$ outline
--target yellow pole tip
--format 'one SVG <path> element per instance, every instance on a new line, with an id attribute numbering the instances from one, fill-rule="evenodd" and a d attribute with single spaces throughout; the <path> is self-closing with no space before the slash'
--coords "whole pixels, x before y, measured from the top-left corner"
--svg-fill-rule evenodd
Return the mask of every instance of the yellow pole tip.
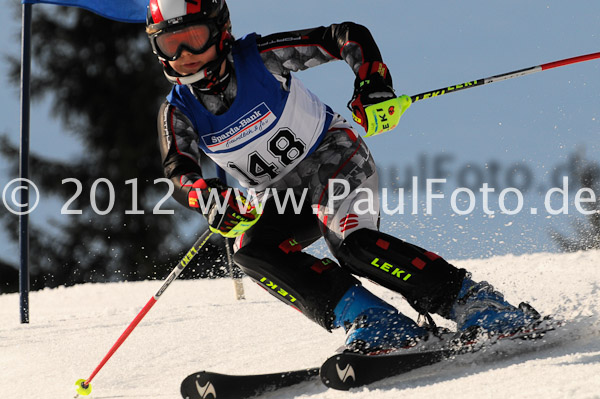
<path id="1" fill-rule="evenodd" d="M 84 379 L 80 379 L 76 381 L 75 385 L 77 386 L 76 390 L 79 395 L 85 396 L 89 395 L 92 391 L 92 387 L 90 383 L 86 386 L 85 382 L 87 381 Z"/>

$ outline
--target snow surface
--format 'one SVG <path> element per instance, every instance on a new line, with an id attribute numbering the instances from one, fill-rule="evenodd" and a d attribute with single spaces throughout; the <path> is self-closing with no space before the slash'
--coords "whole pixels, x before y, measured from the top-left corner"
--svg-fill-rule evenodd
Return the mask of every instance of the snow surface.
<path id="1" fill-rule="evenodd" d="M 456 262 L 472 272 L 476 280 L 488 280 L 512 302 L 528 301 L 544 314 L 554 314 L 571 322 L 565 327 L 546 336 L 544 342 L 529 343 L 518 356 L 512 345 L 502 357 L 498 351 L 475 355 L 466 355 L 451 361 L 427 367 L 362 388 L 344 392 L 327 389 L 316 380 L 262 396 L 270 399 L 413 398 L 600 398 L 600 251 L 569 254 L 533 254 Z M 93 381 L 92 398 L 179 398 L 179 382 L 190 373 L 204 369 L 226 373 L 263 373 L 316 366 L 334 352 L 344 339 L 342 330 L 329 334 L 297 312 L 279 302 L 249 280 L 245 279 L 246 300 L 236 301 L 231 279 L 175 282 Z M 161 285 L 159 281 L 134 283 L 90 284 L 31 293 L 31 324 L 21 326 L 18 319 L 18 294 L 0 295 L 0 398 L 32 398 L 57 399 L 74 397 L 74 381 L 87 377 L 142 307 Z M 370 288 L 414 317 L 414 312 L 407 307 L 399 295 L 365 282 Z"/>

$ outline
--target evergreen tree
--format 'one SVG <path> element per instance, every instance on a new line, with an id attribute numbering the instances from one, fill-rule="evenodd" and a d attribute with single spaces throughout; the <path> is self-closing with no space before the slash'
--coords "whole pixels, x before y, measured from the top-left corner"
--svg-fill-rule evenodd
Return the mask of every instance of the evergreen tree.
<path id="1" fill-rule="evenodd" d="M 31 226 L 31 271 L 42 275 L 37 287 L 93 281 L 135 280 L 164 277 L 195 239 L 195 234 L 183 241 L 178 236 L 179 226 L 184 223 L 196 233 L 201 233 L 202 220 L 198 215 L 179 206 L 171 200 L 162 205 L 161 209 L 174 209 L 175 215 L 153 215 L 153 208 L 168 192 L 167 183 L 153 183 L 163 177 L 156 135 L 157 110 L 171 87 L 162 76 L 162 70 L 151 50 L 142 24 L 127 24 L 109 20 L 82 9 L 67 7 L 52 7 L 48 13 L 37 7 L 34 13 L 32 51 L 36 67 L 31 81 L 32 97 L 38 98 L 47 94 L 53 98 L 53 111 L 69 133 L 77 137 L 86 149 L 68 162 L 49 161 L 43 154 L 31 155 L 30 176 L 45 196 L 54 195 L 64 204 L 77 193 L 75 182 L 63 183 L 63 179 L 77 179 L 81 184 L 82 192 L 69 204 L 68 209 L 82 211 L 82 215 L 61 215 L 51 221 L 52 227 Z M 6 137 L 0 137 L 0 152 L 13 164 L 13 174 L 17 173 L 17 150 Z M 16 241 L 18 237 L 17 217 L 4 212 L 0 219 Z M 221 253 L 213 244 L 206 249 L 214 256 L 204 256 L 205 263 L 212 264 Z M 20 64 L 13 59 L 12 72 L 14 82 L 19 82 Z M 108 215 L 101 215 L 92 208 L 90 193 L 94 194 L 97 209 L 102 211 L 112 207 Z M 143 215 L 125 213 L 136 209 L 146 211 Z M 186 272 L 187 276 L 205 272 L 199 266 L 196 273 Z M 112 200 L 109 186 L 114 187 L 114 205 Z M 137 204 L 133 203 L 133 191 L 137 191 Z M 99 178 L 107 179 L 110 184 L 98 183 Z M 136 190 L 131 179 L 137 179 Z"/>

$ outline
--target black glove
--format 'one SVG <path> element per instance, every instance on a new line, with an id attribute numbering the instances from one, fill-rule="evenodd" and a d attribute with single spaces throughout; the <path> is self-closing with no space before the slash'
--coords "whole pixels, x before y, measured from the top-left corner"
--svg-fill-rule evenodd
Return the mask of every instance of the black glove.
<path id="1" fill-rule="evenodd" d="M 355 80 L 353 97 L 348 104 L 348 107 L 351 111 L 355 121 L 361 125 L 368 133 L 368 119 L 364 109 L 371 105 L 377 104 L 396 97 L 393 88 L 392 79 L 387 67 L 383 62 L 377 61 L 372 62 L 366 62 L 360 67 Z"/>
<path id="2" fill-rule="evenodd" d="M 254 209 L 247 209 L 245 198 L 239 192 L 224 184 L 218 179 L 199 179 L 192 185 L 192 189 L 188 195 L 188 202 L 190 207 L 196 209 L 204 215 L 209 225 L 210 230 L 225 237 L 236 237 L 242 234 L 254 224 L 258 219 L 258 215 Z M 240 203 L 243 209 L 240 209 Z"/>

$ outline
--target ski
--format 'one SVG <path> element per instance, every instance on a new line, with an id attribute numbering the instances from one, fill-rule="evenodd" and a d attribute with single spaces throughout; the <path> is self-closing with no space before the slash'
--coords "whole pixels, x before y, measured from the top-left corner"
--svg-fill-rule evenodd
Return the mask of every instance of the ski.
<path id="1" fill-rule="evenodd" d="M 254 397 L 263 393 L 294 385 L 320 377 L 324 385 L 333 389 L 347 390 L 369 384 L 386 378 L 395 376 L 463 354 L 476 352 L 489 347 L 500 341 L 521 340 L 536 340 L 565 323 L 546 319 L 530 328 L 514 334 L 495 336 L 491 338 L 479 336 L 472 331 L 458 336 L 454 333 L 446 333 L 436 341 L 425 341 L 423 346 L 400 350 L 384 354 L 368 355 L 350 352 L 338 353 L 330 357 L 319 367 L 266 374 L 244 375 L 232 375 L 203 371 L 191 374 L 181 382 L 181 394 L 184 399 L 242 399 Z"/>
<path id="2" fill-rule="evenodd" d="M 322 365 L 320 374 L 322 382 L 328 387 L 339 390 L 344 390 L 369 384 L 385 378 L 405 373 L 415 369 L 436 363 L 451 356 L 454 352 L 450 349 L 439 349 L 439 350 L 381 355 L 366 355 L 349 352 L 339 353 L 327 359 Z"/>
<path id="3" fill-rule="evenodd" d="M 181 386 L 181 394 L 184 399 L 241 399 L 254 397 L 263 393 L 294 385 L 317 378 L 319 375 L 320 368 L 319 367 L 305 369 L 267 374 L 247 375 L 232 375 L 215 373 L 207 371 L 203 371 L 191 374 L 182 381 Z"/>
<path id="4" fill-rule="evenodd" d="M 513 334 L 497 336 L 490 339 L 478 337 L 461 337 L 450 339 L 445 339 L 447 343 L 432 349 L 420 348 L 403 349 L 385 354 L 368 355 L 349 352 L 344 352 L 336 354 L 327 359 L 321 367 L 320 374 L 322 382 L 330 388 L 341 390 L 347 390 L 369 384 L 386 378 L 396 376 L 426 366 L 434 364 L 461 354 L 477 352 L 504 340 L 533 340 L 541 338 L 548 332 L 563 324 L 562 322 L 538 324 L 533 328 Z"/>

